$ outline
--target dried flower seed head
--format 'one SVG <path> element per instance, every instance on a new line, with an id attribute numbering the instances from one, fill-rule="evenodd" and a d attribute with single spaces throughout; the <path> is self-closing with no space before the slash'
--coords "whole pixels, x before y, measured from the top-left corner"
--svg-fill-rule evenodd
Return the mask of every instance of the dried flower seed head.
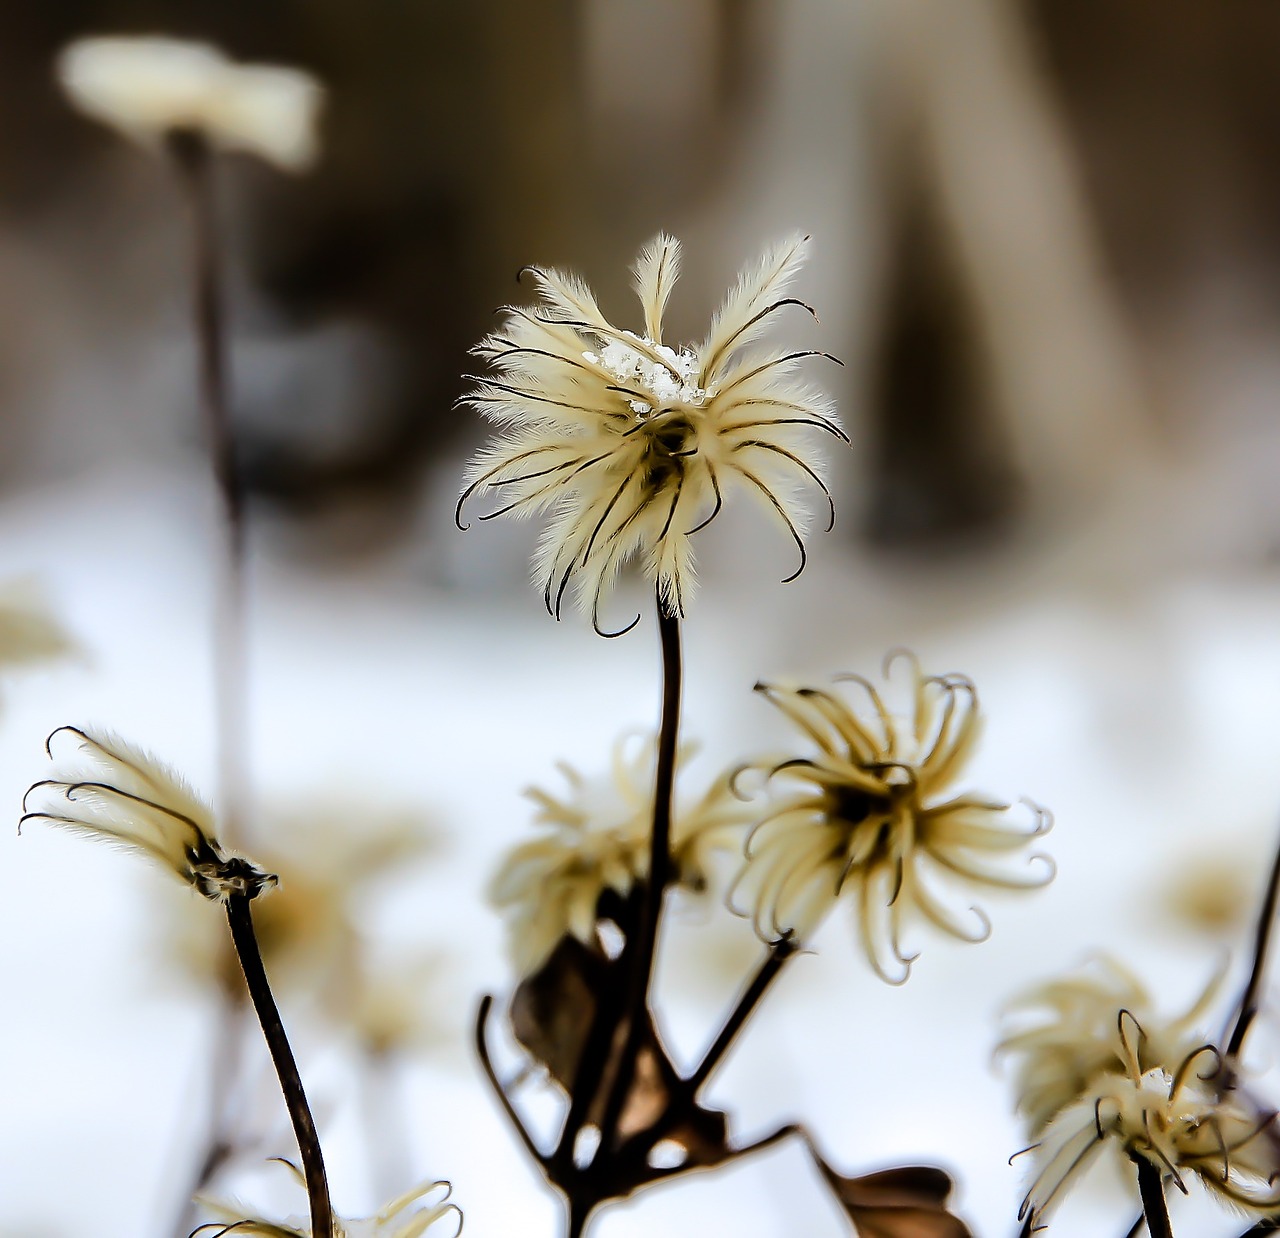
<path id="1" fill-rule="evenodd" d="M 146 753 L 111 735 L 98 736 L 74 727 L 62 727 L 49 737 L 45 750 L 58 764 L 55 777 L 35 783 L 24 797 L 22 822 L 41 820 L 113 842 L 152 857 L 209 900 L 220 901 L 237 894 L 252 898 L 276 883 L 276 878 L 241 856 L 226 853 L 214 837 L 211 811 L 176 775 Z M 67 748 L 74 742 L 74 753 L 54 758 L 54 747 Z"/>
<path id="2" fill-rule="evenodd" d="M 878 688 L 858 675 L 839 676 L 866 694 L 865 716 L 829 689 L 756 684 L 756 689 L 804 733 L 813 749 L 806 755 L 765 760 L 751 765 L 767 778 L 773 798 L 770 810 L 748 836 L 746 862 L 732 893 L 732 900 L 753 917 L 758 935 L 772 941 L 789 930 L 807 938 L 839 899 L 847 898 L 856 906 L 861 943 L 875 971 L 890 984 L 904 982 L 915 957 L 903 954 L 900 931 L 908 915 L 916 914 L 951 936 L 976 943 L 990 935 L 989 919 L 976 907 L 966 916 L 942 900 L 938 888 L 958 884 L 1020 889 L 1043 886 L 1053 876 L 1053 863 L 1039 853 L 1031 857 L 1043 866 L 1032 872 L 1015 872 L 991 862 L 1020 851 L 1050 828 L 1050 814 L 1032 805 L 1029 825 L 1008 821 L 1009 804 L 976 793 L 944 797 L 960 774 L 980 732 L 980 715 L 974 686 L 962 676 L 924 676 L 913 656 L 895 654 L 885 661 L 886 678 L 895 665 L 906 665 L 910 680 L 910 709 L 906 716 L 891 714 Z"/>
<path id="3" fill-rule="evenodd" d="M 431 1238 L 455 1238 L 462 1230 L 462 1214 L 457 1205 L 449 1201 L 452 1187 L 446 1181 L 428 1180 L 390 1202 L 371 1218 L 334 1218 L 334 1238 L 420 1238 L 430 1231 Z M 219 1238 L 223 1235 L 257 1235 L 263 1238 L 311 1238 L 312 1230 L 307 1220 L 291 1217 L 279 1222 L 245 1216 L 244 1211 L 232 1203 L 198 1197 L 198 1202 L 218 1219 L 198 1227 L 190 1237 Z M 306 1185 L 301 1173 L 291 1162 L 282 1162 L 294 1175 L 301 1185 Z"/>
<path id="4" fill-rule="evenodd" d="M 1025 1117 L 1030 1138 L 1038 1138 L 1053 1117 L 1087 1091 L 1092 1081 L 1103 1073 L 1123 1071 L 1125 1064 L 1116 1034 L 1117 1012 L 1127 1009 L 1145 1032 L 1139 1047 L 1143 1064 L 1181 1061 L 1203 1042 L 1195 1029 L 1218 990 L 1224 973 L 1218 972 L 1186 1013 L 1171 1021 L 1159 1019 L 1150 994 L 1140 981 L 1116 960 L 1102 954 L 1074 972 L 1029 989 L 1012 1001 L 1005 1014 L 1013 1027 L 997 1047 L 997 1053 L 1014 1058 L 1014 1088 L 1019 1112 Z"/>
<path id="5" fill-rule="evenodd" d="M 198 133 L 215 146 L 254 154 L 289 172 L 302 172 L 313 164 L 318 153 L 317 123 L 324 91 L 311 75 L 297 69 L 271 65 L 235 64 L 210 44 L 153 36 L 107 36 L 78 39 L 62 51 L 55 66 L 60 86 L 78 110 L 135 140 L 152 146 L 173 133 Z"/>
<path id="6" fill-rule="evenodd" d="M 679 269 L 679 243 L 661 234 L 642 251 L 633 272 L 645 319 L 643 335 L 621 330 L 605 319 L 589 289 L 575 277 L 552 269 L 528 268 L 544 303 L 534 308 L 506 307 L 504 325 L 473 350 L 490 364 L 494 376 L 481 378 L 467 401 L 502 427 L 499 438 L 473 460 L 457 514 L 472 495 L 485 490 L 499 505 L 480 519 L 550 510 L 552 516 L 535 555 L 534 574 L 549 612 L 558 617 L 570 581 L 599 631 L 599 606 L 621 565 L 636 557 L 671 613 L 683 615 L 693 584 L 691 537 L 718 515 L 727 490 L 735 488 L 754 495 L 795 541 L 804 567 L 803 513 L 793 489 L 798 481 L 817 485 L 833 509 L 807 436 L 815 429 L 847 441 L 827 399 L 796 377 L 797 364 L 819 352 L 752 351 L 772 312 L 804 303 L 783 294 L 802 263 L 808 238 L 795 236 L 773 247 L 741 275 L 713 321 L 708 337 L 696 347 L 672 347 L 663 338 L 663 313 Z"/>
<path id="7" fill-rule="evenodd" d="M 568 794 L 559 797 L 536 787 L 526 792 L 539 808 L 534 822 L 548 832 L 513 849 L 492 880 L 488 896 L 496 906 L 509 911 L 510 945 L 519 974 L 529 975 L 544 962 L 558 942 L 569 933 L 588 945 L 597 943 L 597 904 L 606 889 L 625 897 L 648 874 L 650 833 L 652 828 L 655 751 L 654 741 L 632 733 L 616 743 L 609 777 L 589 781 L 566 763 L 559 766 L 569 785 Z M 740 850 L 750 811 L 731 791 L 729 776 L 723 775 L 692 804 L 677 802 L 672 825 L 673 883 L 697 891 L 707 885 L 714 852 Z M 679 752 L 677 771 L 695 754 L 694 745 L 684 744 Z"/>
<path id="8" fill-rule="evenodd" d="M 1144 1027 L 1127 1008 L 1115 1012 L 1112 1051 L 1122 1066 L 1095 1076 L 1075 1099 L 1053 1118 L 1032 1150 L 1036 1173 L 1018 1216 L 1039 1228 L 1097 1153 L 1107 1146 L 1129 1158 L 1145 1159 L 1186 1194 L 1188 1176 L 1195 1175 L 1212 1194 L 1231 1206 L 1258 1214 L 1280 1210 L 1280 1193 L 1273 1185 L 1280 1163 L 1273 1141 L 1261 1137 L 1274 1120 L 1274 1111 L 1261 1117 L 1248 1106 L 1240 1093 L 1215 1087 L 1223 1063 L 1216 1047 L 1203 1043 L 1172 1059 L 1159 1060 Z"/>

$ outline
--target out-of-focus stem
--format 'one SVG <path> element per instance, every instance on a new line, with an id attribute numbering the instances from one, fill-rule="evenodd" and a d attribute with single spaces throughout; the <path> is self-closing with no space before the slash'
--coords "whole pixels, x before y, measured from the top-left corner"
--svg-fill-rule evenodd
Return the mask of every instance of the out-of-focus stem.
<path id="1" fill-rule="evenodd" d="M 193 312 L 198 358 L 200 398 L 214 476 L 221 497 L 225 538 L 217 592 L 215 634 L 216 721 L 220 792 L 220 836 L 229 843 L 237 839 L 243 826 L 245 782 L 244 757 L 246 733 L 245 542 L 244 495 L 236 464 L 235 440 L 229 401 L 229 383 L 220 267 L 221 259 L 212 168 L 212 152 L 206 139 L 199 132 L 183 130 L 169 133 L 168 148 L 179 174 L 190 207 L 193 242 Z"/>
<path id="2" fill-rule="evenodd" d="M 249 896 L 233 893 L 226 900 L 227 918 L 250 996 L 275 1067 L 298 1144 L 309 1201 L 312 1238 L 333 1238 L 333 1216 L 321 1146 L 294 1056 L 268 982 L 253 926 Z"/>
<path id="3" fill-rule="evenodd" d="M 1265 970 L 1270 938 L 1276 915 L 1277 899 L 1280 894 L 1280 847 L 1277 847 L 1256 928 L 1251 972 L 1242 997 L 1237 1018 L 1226 1048 L 1227 1069 L 1231 1069 L 1259 1007 L 1259 995 Z"/>

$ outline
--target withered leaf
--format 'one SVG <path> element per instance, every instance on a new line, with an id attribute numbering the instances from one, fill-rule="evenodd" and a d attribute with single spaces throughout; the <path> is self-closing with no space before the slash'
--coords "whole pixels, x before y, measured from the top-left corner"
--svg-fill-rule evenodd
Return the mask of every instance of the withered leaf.
<path id="1" fill-rule="evenodd" d="M 836 1173 L 810 1144 L 811 1153 L 829 1186 L 851 1220 L 859 1238 L 973 1238 L 968 1227 L 945 1207 L 953 1185 L 950 1176 L 943 1170 L 925 1166 L 897 1167 L 851 1178 Z"/>
<path id="2" fill-rule="evenodd" d="M 510 1021 L 515 1037 L 571 1098 L 579 1085 L 594 1089 L 584 1109 L 587 1122 L 601 1123 L 625 1047 L 628 1011 L 626 966 L 569 935 L 561 940 L 541 969 L 521 982 L 512 998 Z M 715 1165 L 729 1156 L 726 1114 L 696 1105 L 662 1044 L 651 1014 L 646 1010 L 637 1048 L 633 1077 L 617 1119 L 617 1135 L 623 1140 L 643 1139 L 646 1134 L 681 1145 L 685 1153 L 682 1169 Z"/>
<path id="3" fill-rule="evenodd" d="M 571 1091 L 598 1008 L 600 996 L 606 996 L 610 960 L 570 935 L 563 937 L 543 966 L 515 988 L 509 1016 L 515 1038 L 550 1074 L 567 1093 Z"/>

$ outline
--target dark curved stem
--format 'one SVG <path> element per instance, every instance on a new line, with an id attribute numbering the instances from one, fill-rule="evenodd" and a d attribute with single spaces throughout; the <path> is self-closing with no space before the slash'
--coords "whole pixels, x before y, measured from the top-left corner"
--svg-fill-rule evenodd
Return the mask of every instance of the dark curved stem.
<path id="1" fill-rule="evenodd" d="M 296 1062 L 268 982 L 253 926 L 249 897 L 233 893 L 226 901 L 227 918 L 248 989 L 276 1070 L 298 1144 L 308 1196 L 312 1238 L 333 1238 L 333 1217 L 321 1147 Z"/>
<path id="2" fill-rule="evenodd" d="M 570 1198 L 568 1202 L 566 1230 L 566 1238 L 580 1238 L 585 1232 L 586 1226 L 591 1214 L 591 1208 L 585 1206 L 578 1200 Z"/>
<path id="3" fill-rule="evenodd" d="M 493 1066 L 487 1043 L 487 1024 L 493 1001 L 492 995 L 485 995 L 482 999 L 478 1010 L 475 1031 L 475 1043 L 478 1056 L 487 1079 L 499 1100 L 508 1119 L 519 1135 L 528 1153 L 536 1162 L 545 1167 L 546 1158 L 538 1148 L 522 1119 L 516 1110 Z"/>
<path id="4" fill-rule="evenodd" d="M 1138 1184 L 1148 1231 L 1151 1238 L 1174 1238 L 1165 1198 L 1161 1170 L 1144 1157 L 1133 1156 L 1137 1171 Z"/>
<path id="5" fill-rule="evenodd" d="M 666 608 L 659 591 L 656 596 L 663 679 L 661 718 L 657 744 L 653 816 L 649 861 L 649 872 L 635 941 L 627 946 L 630 982 L 626 1038 L 610 1088 L 601 1123 L 602 1147 L 611 1148 L 615 1145 L 618 1121 L 633 1080 L 637 1056 L 646 1019 L 655 964 L 659 922 L 671 867 L 670 844 L 674 779 L 678 741 L 682 684 L 681 619 Z"/>
<path id="6" fill-rule="evenodd" d="M 1225 1057 L 1229 1060 L 1235 1059 L 1239 1053 L 1246 1035 L 1259 1009 L 1259 998 L 1280 889 L 1280 846 L 1275 856 L 1255 932 L 1252 969 L 1241 1000 L 1236 1022 L 1227 1043 Z"/>
<path id="7" fill-rule="evenodd" d="M 224 841 L 233 841 L 242 822 L 243 752 L 247 713 L 245 705 L 245 540 L 244 492 L 235 458 L 235 440 L 230 409 L 226 338 L 220 270 L 220 249 L 212 171 L 212 151 L 202 133 L 182 130 L 169 134 L 168 147 L 188 199 L 193 231 L 193 314 L 198 355 L 200 399 L 215 480 L 221 497 L 226 538 L 226 547 L 217 597 L 215 684 L 221 809 L 220 834 Z"/>
<path id="8" fill-rule="evenodd" d="M 770 944 L 768 954 L 726 1021 L 717 1037 L 688 1081 L 691 1092 L 696 1094 L 714 1071 L 784 965 L 799 950 L 793 936 L 789 934 Z"/>

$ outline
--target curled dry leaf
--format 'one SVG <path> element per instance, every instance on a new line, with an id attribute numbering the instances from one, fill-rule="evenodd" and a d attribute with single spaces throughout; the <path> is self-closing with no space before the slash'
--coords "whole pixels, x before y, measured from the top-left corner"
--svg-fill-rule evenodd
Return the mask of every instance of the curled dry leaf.
<path id="1" fill-rule="evenodd" d="M 566 934 L 542 967 L 516 987 L 509 1016 L 515 1038 L 547 1071 L 572 1100 L 579 1085 L 593 1089 L 590 1098 L 582 1100 L 587 1124 L 601 1124 L 626 1040 L 627 969 L 618 961 Z M 731 1156 L 725 1114 L 698 1106 L 662 1045 L 651 1016 L 646 1012 L 631 1082 L 616 1123 L 620 1140 L 636 1142 L 637 1173 L 642 1181 L 665 1175 L 647 1165 L 647 1149 L 660 1140 L 679 1144 L 685 1155 L 678 1168 L 710 1167 Z"/>
<path id="2" fill-rule="evenodd" d="M 946 1172 L 935 1167 L 913 1166 L 893 1168 L 851 1178 L 836 1173 L 810 1144 L 811 1154 L 827 1183 L 850 1219 L 859 1238 L 973 1238 L 968 1227 L 945 1207 L 952 1188 L 952 1180 Z"/>

